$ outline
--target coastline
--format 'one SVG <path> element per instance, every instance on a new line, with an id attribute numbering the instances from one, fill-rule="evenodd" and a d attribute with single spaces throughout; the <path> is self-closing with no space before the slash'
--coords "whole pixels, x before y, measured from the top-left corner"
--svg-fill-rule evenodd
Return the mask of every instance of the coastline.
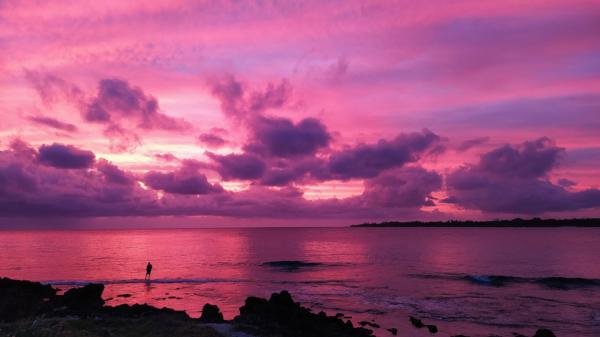
<path id="1" fill-rule="evenodd" d="M 582 227 L 587 228 L 600 227 L 600 219 L 596 218 L 551 219 L 542 219 L 538 218 L 526 219 L 517 218 L 508 220 L 487 220 L 483 221 L 461 220 L 435 221 L 428 222 L 414 221 L 408 221 L 404 222 L 396 221 L 388 221 L 376 223 L 365 223 L 352 225 L 349 227 L 358 228 L 375 228 L 379 227 L 392 228 L 402 228 L 425 227 L 435 228 L 436 227 L 470 227 L 493 228 L 546 228 L 569 227 Z"/>
<path id="2" fill-rule="evenodd" d="M 324 337 L 332 336 L 347 337 L 370 337 L 375 336 L 369 327 L 380 327 L 374 322 L 361 322 L 355 326 L 341 314 L 329 316 L 323 312 L 315 313 L 297 303 L 287 291 L 272 294 L 270 298 L 247 297 L 237 316 L 231 320 L 225 320 L 217 305 L 205 304 L 200 317 L 192 318 L 186 312 L 165 308 L 159 308 L 144 304 L 107 306 L 102 298 L 103 284 L 89 284 L 68 290 L 62 295 L 57 294 L 58 290 L 49 285 L 36 282 L 0 278 L 0 336 L 12 337 L 29 336 L 33 337 L 52 336 L 96 336 L 100 337 L 115 336 L 146 336 L 165 337 L 170 336 L 223 337 Z M 436 325 L 424 323 L 421 319 L 411 316 L 407 318 L 415 329 L 426 331 L 430 335 L 438 334 L 438 329 Z M 386 327 L 389 336 L 411 336 L 416 331 L 400 331 L 393 327 Z M 552 331 L 539 328 L 532 337 L 556 337 Z M 453 337 L 469 337 L 469 333 L 451 336 Z M 513 337 L 529 337 L 515 333 Z"/>

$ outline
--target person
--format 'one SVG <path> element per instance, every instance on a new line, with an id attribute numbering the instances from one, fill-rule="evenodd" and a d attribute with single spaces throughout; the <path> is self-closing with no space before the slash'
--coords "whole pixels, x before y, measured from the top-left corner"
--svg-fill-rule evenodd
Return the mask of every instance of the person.
<path id="1" fill-rule="evenodd" d="M 152 264 L 149 262 L 148 261 L 146 268 L 146 274 L 145 279 L 149 280 L 150 278 L 151 273 L 152 269 Z"/>

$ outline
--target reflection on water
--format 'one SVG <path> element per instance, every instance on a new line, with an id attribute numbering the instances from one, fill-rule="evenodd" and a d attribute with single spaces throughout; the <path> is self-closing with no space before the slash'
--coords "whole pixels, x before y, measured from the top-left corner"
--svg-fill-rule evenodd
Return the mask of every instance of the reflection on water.
<path id="1" fill-rule="evenodd" d="M 0 232 L 0 276 L 49 282 L 63 288 L 94 281 L 107 284 L 104 296 L 112 306 L 122 303 L 146 303 L 188 311 L 192 315 L 198 315 L 203 304 L 209 302 L 220 306 L 228 318 L 233 317 L 247 295 L 267 296 L 272 292 L 287 289 L 300 301 L 316 310 L 345 314 L 354 320 L 373 319 L 384 327 L 396 327 L 415 336 L 428 333 L 410 328 L 406 315 L 415 315 L 437 324 L 443 335 L 469 333 L 511 335 L 514 331 L 529 335 L 538 327 L 551 327 L 560 336 L 600 336 L 600 284 L 594 283 L 600 279 L 600 230 L 588 228 L 519 229 L 433 228 L 414 229 L 366 228 L 321 229 L 315 228 L 238 229 Z M 151 283 L 144 283 L 145 266 L 149 260 L 154 266 Z M 381 330 L 379 336 L 388 336 L 387 331 Z"/>

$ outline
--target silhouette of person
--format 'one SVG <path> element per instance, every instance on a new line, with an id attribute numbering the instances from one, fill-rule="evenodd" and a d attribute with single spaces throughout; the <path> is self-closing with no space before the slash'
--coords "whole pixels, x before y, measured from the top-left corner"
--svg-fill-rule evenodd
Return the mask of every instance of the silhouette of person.
<path id="1" fill-rule="evenodd" d="M 152 264 L 149 262 L 148 261 L 146 268 L 146 272 L 145 279 L 149 280 L 150 278 L 151 273 L 153 265 L 152 267 Z"/>

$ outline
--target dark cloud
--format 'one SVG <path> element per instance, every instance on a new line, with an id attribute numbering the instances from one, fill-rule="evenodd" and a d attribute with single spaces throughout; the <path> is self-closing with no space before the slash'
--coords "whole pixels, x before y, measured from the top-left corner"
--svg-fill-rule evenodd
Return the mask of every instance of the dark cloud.
<path id="1" fill-rule="evenodd" d="M 469 139 L 462 142 L 457 146 L 456 150 L 460 152 L 463 152 L 468 150 L 472 148 L 486 143 L 489 141 L 490 137 L 479 137 L 477 138 Z"/>
<path id="2" fill-rule="evenodd" d="M 42 145 L 39 149 L 37 159 L 45 165 L 67 169 L 76 169 L 89 168 L 94 164 L 95 156 L 93 152 L 80 149 L 70 145 L 64 145 L 56 143 L 50 145 Z"/>
<path id="3" fill-rule="evenodd" d="M 254 91 L 248 91 L 244 84 L 231 75 L 226 75 L 218 79 L 209 82 L 212 94 L 220 100 L 222 110 L 228 117 L 240 120 L 251 118 L 269 109 L 275 109 L 283 107 L 289 100 L 291 96 L 291 86 L 287 80 L 283 80 L 278 84 L 269 83 L 264 90 Z"/>
<path id="4" fill-rule="evenodd" d="M 534 141 L 528 141 L 517 147 L 505 145 L 482 155 L 479 164 L 480 169 L 487 172 L 498 175 L 526 177 L 539 177 L 544 175 L 556 165 L 560 157 L 564 152 L 564 148 L 556 147 L 550 139 L 546 138 L 541 138 Z"/>
<path id="5" fill-rule="evenodd" d="M 295 124 L 290 120 L 285 118 L 275 118 L 259 117 L 252 124 L 253 139 L 251 143 L 246 146 L 246 150 L 274 157 L 290 157 L 312 155 L 321 148 L 328 147 L 331 137 L 327 129 L 319 120 L 312 118 L 307 118 L 302 120 Z"/>
<path id="6" fill-rule="evenodd" d="M 27 119 L 35 123 L 46 126 L 63 131 L 70 132 L 75 132 L 78 130 L 76 126 L 72 124 L 63 122 L 53 118 L 44 116 L 31 116 Z"/>
<path id="7" fill-rule="evenodd" d="M 386 170 L 403 166 L 404 164 L 417 161 L 425 153 L 430 150 L 435 149 L 441 138 L 427 129 L 420 132 L 405 134 L 400 134 L 394 139 L 390 141 L 382 139 L 375 144 L 360 144 L 355 147 L 333 153 L 329 159 L 326 176 L 320 178 L 331 178 L 344 180 L 355 178 L 369 178 L 374 177 Z"/>
<path id="8" fill-rule="evenodd" d="M 137 127 L 144 129 L 159 129 L 176 131 L 189 128 L 189 124 L 182 120 L 175 119 L 160 112 L 158 101 L 154 97 L 147 95 L 138 87 L 130 85 L 127 81 L 120 79 L 104 79 L 99 82 L 97 95 L 90 101 L 83 114 L 84 118 L 88 121 L 93 122 L 107 122 L 117 118 L 131 119 L 138 121 Z"/>
<path id="9" fill-rule="evenodd" d="M 198 136 L 198 138 L 199 142 L 205 145 L 210 147 L 215 148 L 221 147 L 226 144 L 226 141 L 220 136 L 216 134 L 212 133 L 203 133 Z"/>
<path id="10" fill-rule="evenodd" d="M 135 181 L 132 175 L 119 168 L 115 165 L 111 163 L 104 159 L 100 159 L 96 165 L 97 170 L 103 174 L 105 179 L 109 183 L 124 185 L 132 185 Z"/>
<path id="11" fill-rule="evenodd" d="M 372 179 L 365 181 L 365 189 L 362 197 L 370 204 L 386 207 L 411 207 L 415 208 L 434 205 L 431 195 L 432 192 L 439 190 L 442 186 L 442 179 L 441 175 L 433 171 L 428 171 L 420 167 L 408 167 L 384 173 Z"/>
<path id="12" fill-rule="evenodd" d="M 266 170 L 266 164 L 261 158 L 253 154 L 240 154 L 218 155 L 211 153 L 206 153 L 216 164 L 216 170 L 224 180 L 254 180 L 262 177 Z"/>
<path id="13" fill-rule="evenodd" d="M 205 175 L 200 173 L 181 170 L 180 171 L 164 173 L 162 172 L 151 171 L 145 174 L 144 179 L 145 184 L 155 190 L 161 190 L 169 193 L 189 195 L 198 195 L 223 192 L 221 185 L 209 183 Z"/>
<path id="14" fill-rule="evenodd" d="M 218 184 L 210 184 L 198 170 L 206 168 L 206 164 L 191 160 L 182 161 L 180 168 L 173 172 L 151 172 L 141 177 L 121 169 L 115 165 L 101 159 L 87 170 L 67 170 L 45 165 L 27 155 L 28 146 L 20 146 L 20 150 L 0 151 L 0 216 L 22 216 L 31 217 L 52 216 L 84 217 L 186 215 L 223 216 L 245 218 L 267 217 L 273 219 L 329 218 L 336 219 L 373 219 L 405 217 L 422 218 L 429 216 L 419 211 L 418 206 L 412 207 L 407 205 L 419 203 L 412 201 L 405 203 L 399 201 L 395 206 L 362 196 L 340 199 L 306 200 L 299 189 L 288 186 L 273 188 L 253 184 L 246 190 L 235 193 L 223 190 Z M 149 188 L 145 189 L 134 181 L 142 179 Z M 156 189 L 166 192 L 158 196 Z M 413 195 L 406 191 L 398 195 Z"/>
<path id="15" fill-rule="evenodd" d="M 311 157 L 295 159 L 280 159 L 274 162 L 272 162 L 267 172 L 265 173 L 260 182 L 262 185 L 273 186 L 284 186 L 294 182 L 301 181 L 306 178 L 309 173 L 318 172 L 323 165 L 323 161 L 319 159 Z"/>
<path id="16" fill-rule="evenodd" d="M 534 141 L 529 141 L 517 146 L 506 145 L 482 155 L 478 164 L 464 166 L 448 174 L 446 180 L 449 196 L 449 201 L 462 207 L 470 209 L 476 209 L 488 212 L 503 213 L 538 214 L 548 212 L 569 211 L 600 206 L 600 190 L 594 189 L 573 192 L 566 190 L 564 186 L 553 184 L 548 177 L 549 172 L 555 167 L 563 153 L 564 149 L 557 146 L 547 138 L 541 138 Z"/>

